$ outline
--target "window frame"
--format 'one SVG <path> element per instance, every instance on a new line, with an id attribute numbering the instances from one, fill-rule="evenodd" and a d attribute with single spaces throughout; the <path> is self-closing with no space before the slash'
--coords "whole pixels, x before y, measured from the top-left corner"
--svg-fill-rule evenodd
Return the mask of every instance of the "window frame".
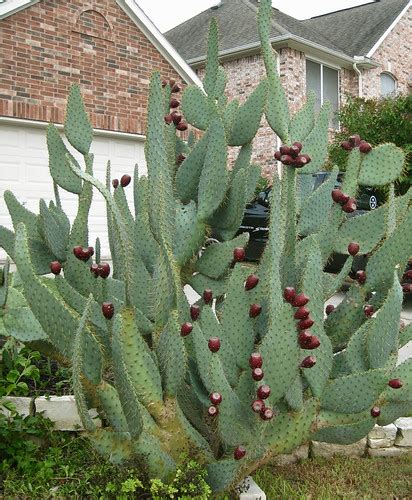
<path id="1" fill-rule="evenodd" d="M 383 71 L 379 73 L 380 93 L 380 97 L 384 98 L 393 95 L 397 93 L 397 80 L 396 78 L 391 72 L 387 71 Z M 382 93 L 382 75 L 384 75 L 392 79 L 392 80 L 394 84 L 394 88 L 392 92 L 385 94 Z"/>
<path id="2" fill-rule="evenodd" d="M 334 64 L 327 63 L 320 59 L 313 57 L 305 55 L 305 80 L 306 96 L 307 94 L 307 88 L 306 61 L 310 60 L 309 61 L 316 64 L 320 65 L 320 77 L 321 97 L 321 101 L 320 105 L 323 106 L 324 102 L 324 91 L 323 72 L 323 68 L 326 67 L 333 70 L 337 71 L 338 75 L 337 82 L 337 86 L 338 106 L 336 112 L 338 112 L 341 106 L 341 67 L 333 65 Z M 340 121 L 337 122 L 337 127 L 330 126 L 335 130 L 340 130 Z"/>

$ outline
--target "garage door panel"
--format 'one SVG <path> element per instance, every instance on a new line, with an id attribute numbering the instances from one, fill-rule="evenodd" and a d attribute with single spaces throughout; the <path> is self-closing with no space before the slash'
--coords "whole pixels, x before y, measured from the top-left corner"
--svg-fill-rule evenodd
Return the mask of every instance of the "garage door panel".
<path id="1" fill-rule="evenodd" d="M 12 229 L 12 224 L 2 194 L 4 190 L 8 189 L 13 191 L 19 201 L 36 214 L 39 210 L 39 199 L 43 198 L 47 203 L 54 198 L 53 187 L 48 167 L 48 155 L 45 129 L 38 129 L 28 126 L 23 121 L 17 125 L 0 123 L 0 224 Z M 138 139 L 134 140 L 129 137 L 115 136 L 94 136 L 91 151 L 95 156 L 94 167 L 95 175 L 104 184 L 107 161 L 111 159 L 112 169 L 112 176 L 119 178 L 125 173 L 132 175 L 134 171 L 134 165 L 138 162 L 140 175 L 147 173 L 144 157 L 144 143 Z M 89 231 L 90 244 L 94 244 L 96 237 L 100 238 L 102 245 L 102 256 L 109 257 L 109 250 L 106 221 L 106 206 L 102 195 L 94 189 L 92 207 L 90 212 Z M 78 208 L 78 197 L 61 189 L 59 189 L 63 207 L 72 223 Z M 73 149 L 63 136 L 66 146 L 84 169 L 84 160 L 82 155 Z M 133 190 L 131 187 L 125 191 L 133 211 Z M 0 248 L 0 260 L 4 260 L 5 254 Z"/>

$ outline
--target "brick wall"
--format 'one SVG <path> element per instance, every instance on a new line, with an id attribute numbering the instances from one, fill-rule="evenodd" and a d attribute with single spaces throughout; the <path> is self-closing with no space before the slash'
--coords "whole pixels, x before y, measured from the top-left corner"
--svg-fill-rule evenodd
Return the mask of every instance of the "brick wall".
<path id="1" fill-rule="evenodd" d="M 95 0 L 86 6 L 81 0 L 42 0 L 37 4 L 0 21 L 0 116 L 4 116 L 62 123 L 64 119 L 64 110 L 69 88 L 72 83 L 79 83 L 94 126 L 103 129 L 144 134 L 145 128 L 149 78 L 153 70 L 159 70 L 164 78 L 180 79 L 174 70 L 138 28 L 113 0 Z"/>
<path id="2" fill-rule="evenodd" d="M 381 67 L 369 71 L 364 74 L 363 81 L 363 91 L 364 97 L 372 97 L 380 95 L 380 72 L 389 72 L 395 77 L 397 84 L 397 91 L 401 93 L 407 93 L 411 90 L 407 83 L 411 81 L 412 71 L 412 51 L 410 45 L 412 38 L 412 7 L 407 12 L 373 55 L 373 60 L 379 63 Z"/>

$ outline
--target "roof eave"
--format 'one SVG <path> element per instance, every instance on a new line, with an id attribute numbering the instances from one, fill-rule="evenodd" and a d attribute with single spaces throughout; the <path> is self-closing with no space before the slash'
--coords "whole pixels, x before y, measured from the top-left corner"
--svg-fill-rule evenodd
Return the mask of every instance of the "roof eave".
<path id="1" fill-rule="evenodd" d="M 279 48 L 287 46 L 301 51 L 314 53 L 324 59 L 329 60 L 332 64 L 344 67 L 351 68 L 356 59 L 350 56 L 305 39 L 291 34 L 276 37 L 269 39 L 274 48 Z M 219 52 L 219 58 L 223 61 L 232 60 L 236 58 L 245 57 L 254 54 L 259 53 L 260 49 L 260 42 L 254 42 L 222 51 Z M 193 67 L 201 67 L 205 62 L 205 55 L 187 60 L 188 64 Z M 371 64 L 376 64 L 370 61 Z"/>
<path id="2" fill-rule="evenodd" d="M 0 21 L 12 15 L 33 5 L 39 2 L 41 0 L 16 0 L 13 4 L 6 2 L 0 5 Z"/>

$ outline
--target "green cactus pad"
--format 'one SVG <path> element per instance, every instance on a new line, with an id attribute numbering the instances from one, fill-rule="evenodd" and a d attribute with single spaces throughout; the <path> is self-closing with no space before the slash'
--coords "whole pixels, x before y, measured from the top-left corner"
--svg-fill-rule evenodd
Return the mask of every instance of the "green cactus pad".
<path id="1" fill-rule="evenodd" d="M 199 87 L 189 86 L 184 90 L 182 98 L 182 109 L 184 116 L 188 123 L 201 130 L 206 130 L 210 123 L 211 118 L 216 112 L 211 102 Z"/>
<path id="2" fill-rule="evenodd" d="M 386 383 L 386 373 L 382 370 L 370 370 L 369 372 L 357 373 L 339 378 L 328 382 L 321 397 L 321 402 L 322 408 L 340 413 L 358 413 L 372 407 L 374 403 L 385 387 Z"/>
<path id="3" fill-rule="evenodd" d="M 367 334 L 367 355 L 369 360 L 370 368 L 380 368 L 384 367 L 391 355 L 397 353 L 398 345 L 398 341 L 399 319 L 402 311 L 403 292 L 395 273 L 394 282 L 383 305 L 377 312 L 376 317 L 369 319 L 370 327 Z"/>
<path id="4" fill-rule="evenodd" d="M 359 184 L 367 186 L 383 186 L 395 181 L 396 181 L 402 172 L 405 160 L 405 155 L 402 149 L 398 148 L 393 144 L 383 144 L 374 148 L 373 148 L 371 152 L 365 155 L 363 159 L 359 177 Z"/>
<path id="5" fill-rule="evenodd" d="M 55 255 L 58 260 L 62 262 L 66 260 L 66 254 L 69 238 L 69 231 L 70 227 L 65 227 L 61 225 L 60 221 L 47 206 L 44 200 L 40 200 L 40 211 L 39 224 L 45 241 L 51 252 Z"/>
<path id="6" fill-rule="evenodd" d="M 300 235 L 305 236 L 319 231 L 319 230 L 324 223 L 325 218 L 327 218 L 333 203 L 331 196 L 331 192 L 335 186 L 338 170 L 336 166 L 331 173 L 329 179 L 325 182 L 308 197 L 302 202 L 300 212 L 298 231 Z"/>
<path id="7" fill-rule="evenodd" d="M 201 246 L 204 239 L 205 228 L 205 224 L 197 220 L 197 212 L 195 202 L 192 201 L 185 205 L 177 202 L 176 209 L 175 236 L 174 240 L 173 251 L 178 265 L 182 266 L 192 259 L 198 248 Z"/>
<path id="8" fill-rule="evenodd" d="M 412 358 L 408 358 L 403 362 L 390 371 L 388 375 L 388 381 L 394 379 L 400 379 L 402 383 L 402 387 L 398 389 L 394 389 L 388 386 L 385 390 L 384 397 L 387 401 L 402 402 L 410 402 L 412 405 Z"/>
<path id="9" fill-rule="evenodd" d="M 223 123 L 218 119 L 212 121 L 209 129 L 210 134 L 198 190 L 198 214 L 199 220 L 204 221 L 208 219 L 223 201 L 227 190 L 229 178 L 228 172 L 226 167 L 227 155 L 227 147 Z"/>
<path id="10" fill-rule="evenodd" d="M 89 121 L 82 99 L 79 85 L 72 85 L 68 99 L 64 129 L 65 134 L 71 145 L 76 149 L 83 154 L 89 153 L 89 151 L 93 137 L 93 130 Z"/>
<path id="11" fill-rule="evenodd" d="M 397 419 L 405 416 L 410 414 L 412 410 L 412 402 L 401 402 L 397 403 L 391 402 L 389 404 L 385 404 L 380 407 L 381 413 L 377 421 L 377 425 L 384 426 L 393 423 Z"/>
<path id="12" fill-rule="evenodd" d="M 224 459 L 217 462 L 208 464 L 206 468 L 208 473 L 206 480 L 214 492 L 222 492 L 231 485 L 234 484 L 239 476 L 239 471 L 242 465 L 240 462 L 232 459 Z"/>
<path id="13" fill-rule="evenodd" d="M 390 287 L 392 283 L 394 269 L 397 269 L 398 273 L 402 274 L 406 266 L 409 257 L 412 244 L 412 209 L 409 209 L 405 216 L 404 220 L 399 224 L 389 238 L 387 238 L 374 254 L 369 259 L 366 268 L 367 281 L 366 284 L 367 288 L 372 291 L 379 287 L 381 288 Z"/>
<path id="14" fill-rule="evenodd" d="M 346 349 L 343 354 L 346 362 L 346 366 L 350 369 L 351 372 L 363 372 L 369 370 L 369 365 L 367 353 L 367 340 L 370 328 L 371 328 L 370 322 L 366 322 L 353 334 L 347 345 Z"/>
<path id="15" fill-rule="evenodd" d="M 212 244 L 207 247 L 200 258 L 196 263 L 195 270 L 213 279 L 218 279 L 226 273 L 229 267 L 233 262 L 233 253 L 235 248 L 240 247 L 244 247 L 248 244 L 249 237 L 249 233 L 243 233 L 232 240 L 225 242 Z"/>
<path id="16" fill-rule="evenodd" d="M 121 433 L 128 432 L 128 427 L 126 418 L 125 418 L 117 390 L 111 385 L 106 382 L 102 382 L 98 387 L 96 391 L 99 401 L 101 404 L 105 416 L 114 430 Z"/>
<path id="17" fill-rule="evenodd" d="M 41 235 L 38 229 L 38 216 L 24 207 L 17 199 L 12 192 L 6 190 L 4 193 L 4 198 L 13 223 L 14 230 L 16 231 L 19 224 L 23 222 L 26 227 L 28 236 L 31 240 L 42 241 Z"/>
<path id="18" fill-rule="evenodd" d="M 233 121 L 233 125 L 228 142 L 230 146 L 240 146 L 250 143 L 256 134 L 260 124 L 267 98 L 267 84 L 266 80 L 262 80 L 246 101 L 237 110 Z"/>
<path id="19" fill-rule="evenodd" d="M 284 396 L 289 389 L 299 372 L 300 356 L 300 350 L 297 341 L 297 332 L 292 310 L 291 306 L 285 303 L 270 320 L 268 331 L 265 336 L 260 347 L 261 352 L 264 364 L 265 381 L 271 388 L 271 393 L 270 400 L 276 402 Z"/>
<path id="20" fill-rule="evenodd" d="M 188 279 L 188 283 L 200 296 L 205 289 L 211 289 L 214 297 L 219 297 L 225 294 L 226 290 L 226 284 L 224 278 L 215 280 L 204 275 L 200 273 L 196 273 Z"/>
<path id="21" fill-rule="evenodd" d="M 57 185 L 68 191 L 76 194 L 80 194 L 82 189 L 82 182 L 71 170 L 67 160 L 67 155 L 70 155 L 70 160 L 80 168 L 77 162 L 69 152 L 64 143 L 57 128 L 54 125 L 50 124 L 47 130 L 47 144 L 49 156 L 49 168 L 51 176 Z"/>
<path id="22" fill-rule="evenodd" d="M 303 387 L 302 380 L 300 374 L 299 374 L 289 388 L 285 395 L 285 399 L 292 410 L 298 412 L 302 410 L 304 405 L 303 394 Z"/>
<path id="23" fill-rule="evenodd" d="M 322 169 L 327 157 L 328 147 L 328 131 L 331 112 L 331 107 L 329 102 L 326 102 L 322 107 L 319 113 L 315 124 L 312 130 L 303 142 L 302 154 L 308 154 L 312 161 L 305 167 L 299 169 L 299 174 L 316 173 Z"/>
<path id="24" fill-rule="evenodd" d="M 289 133 L 290 143 L 297 142 L 302 142 L 309 134 L 313 128 L 315 121 L 314 112 L 315 94 L 311 91 L 308 95 L 305 105 L 294 115 L 290 122 L 289 127 Z"/>
<path id="25" fill-rule="evenodd" d="M 312 434 L 311 439 L 317 441 L 346 445 L 354 443 L 358 441 L 367 435 L 371 431 L 375 424 L 375 420 L 370 417 L 369 418 L 353 424 L 322 429 Z"/>
<path id="26" fill-rule="evenodd" d="M 203 82 L 204 88 L 209 97 L 216 97 L 215 89 L 218 76 L 219 69 L 218 50 L 219 52 L 218 43 L 218 27 L 216 19 L 212 18 L 210 22 L 209 28 L 209 32 L 207 50 L 207 55 L 205 71 L 205 77 Z"/>
<path id="27" fill-rule="evenodd" d="M 311 333 L 317 336 L 320 341 L 320 346 L 315 350 L 314 354 L 316 357 L 316 365 L 309 369 L 303 369 L 303 374 L 310 386 L 314 396 L 320 397 L 329 377 L 332 367 L 332 356 L 333 354 L 331 341 L 326 334 L 323 326 L 324 308 L 324 299 L 322 285 L 322 281 L 319 276 L 319 273 L 322 268 L 322 260 L 319 247 L 314 239 L 313 247 L 309 254 L 301 286 L 301 291 L 310 298 L 309 304 L 310 314 L 315 323 L 311 328 Z M 302 359 L 309 354 L 308 351 L 301 350 Z"/>

